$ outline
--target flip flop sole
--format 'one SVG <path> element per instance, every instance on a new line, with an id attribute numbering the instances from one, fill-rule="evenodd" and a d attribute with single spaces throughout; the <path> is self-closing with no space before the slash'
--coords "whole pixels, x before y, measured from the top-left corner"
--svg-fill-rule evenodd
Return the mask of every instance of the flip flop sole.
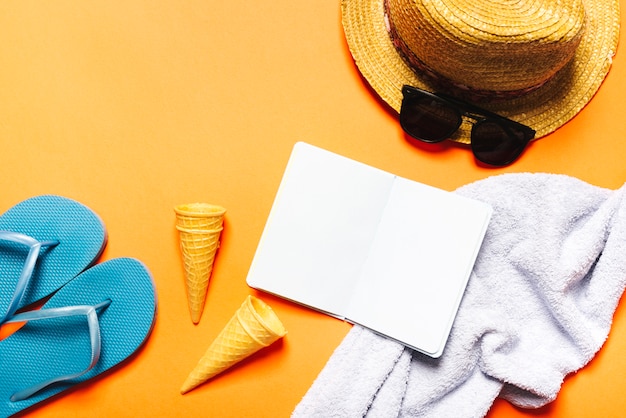
<path id="1" fill-rule="evenodd" d="M 107 235 L 103 222 L 92 210 L 78 202 L 64 197 L 52 195 L 45 195 L 28 199 L 16 205 L 0 216 L 0 229 L 25 234 L 40 241 L 58 240 L 59 244 L 54 247 L 41 249 L 39 258 L 26 290 L 20 306 L 26 306 L 47 296 L 62 286 L 96 261 L 106 246 Z M 0 316 L 6 312 L 25 261 L 28 248 L 6 241 L 0 241 Z"/>
<path id="2" fill-rule="evenodd" d="M 80 305 L 95 305 L 110 298 L 111 302 L 107 308 L 98 313 L 101 338 L 101 354 L 98 362 L 92 370 L 77 379 L 52 385 L 24 401 L 11 402 L 10 397 L 16 392 L 52 378 L 84 370 L 90 363 L 91 349 L 87 322 L 84 317 L 70 317 L 32 321 L 23 326 L 19 331 L 0 342 L 0 416 L 10 416 L 72 389 L 77 385 L 98 377 L 126 360 L 142 346 L 150 334 L 154 324 L 156 312 L 156 293 L 151 274 L 141 262 L 131 258 L 118 258 L 98 264 L 82 273 L 62 288 L 44 305 L 42 309 Z"/>

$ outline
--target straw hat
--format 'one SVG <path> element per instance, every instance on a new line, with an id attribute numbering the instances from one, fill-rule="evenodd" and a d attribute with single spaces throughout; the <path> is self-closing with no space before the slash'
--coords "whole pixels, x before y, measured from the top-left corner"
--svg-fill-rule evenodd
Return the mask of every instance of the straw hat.
<path id="1" fill-rule="evenodd" d="M 401 87 L 406 84 L 430 91 L 444 90 L 536 129 L 536 139 L 549 134 L 570 120 L 591 100 L 609 71 L 617 46 L 619 34 L 619 0 L 518 0 L 514 2 L 487 0 L 342 0 L 342 21 L 348 45 L 359 70 L 382 99 L 399 112 L 402 99 Z M 466 122 L 452 139 L 468 144 L 471 125 Z"/>

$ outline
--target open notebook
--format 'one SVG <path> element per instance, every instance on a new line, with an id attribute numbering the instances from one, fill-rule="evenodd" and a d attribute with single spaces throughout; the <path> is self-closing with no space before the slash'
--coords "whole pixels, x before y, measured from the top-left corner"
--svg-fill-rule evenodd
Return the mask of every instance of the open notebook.
<path id="1" fill-rule="evenodd" d="M 406 179 L 299 141 L 294 147 L 246 280 L 249 286 L 280 296 L 340 318 L 364 326 L 433 357 L 439 357 L 442 353 L 483 238 L 491 215 L 491 207 L 483 203 Z"/>

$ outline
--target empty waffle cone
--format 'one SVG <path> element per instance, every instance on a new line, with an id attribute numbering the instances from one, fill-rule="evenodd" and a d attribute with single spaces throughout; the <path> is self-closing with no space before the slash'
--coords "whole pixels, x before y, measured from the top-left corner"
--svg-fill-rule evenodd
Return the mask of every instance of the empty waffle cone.
<path id="1" fill-rule="evenodd" d="M 261 349 L 270 345 L 285 335 L 286 331 L 283 325 L 271 308 L 259 299 L 249 295 L 241 306 L 209 347 L 192 372 L 188 376 L 181 389 L 182 394 L 191 390 Z"/>
<path id="2" fill-rule="evenodd" d="M 176 227 L 179 231 L 180 243 L 185 271 L 188 302 L 192 323 L 198 323 L 204 308 L 209 281 L 218 247 L 221 232 L 223 228 L 223 220 L 226 210 L 220 206 L 202 203 L 178 205 L 174 208 L 176 215 Z"/>

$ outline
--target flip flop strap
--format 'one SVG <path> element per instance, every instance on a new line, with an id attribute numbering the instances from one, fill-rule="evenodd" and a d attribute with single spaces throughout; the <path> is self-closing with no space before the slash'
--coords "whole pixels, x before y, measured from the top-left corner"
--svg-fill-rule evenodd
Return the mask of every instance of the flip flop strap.
<path id="1" fill-rule="evenodd" d="M 51 385 L 58 382 L 65 381 L 77 378 L 83 375 L 93 368 L 97 363 L 99 359 L 101 350 L 101 339 L 99 323 L 97 313 L 97 309 L 106 308 L 111 302 L 110 298 L 98 304 L 93 306 L 84 305 L 56 308 L 43 309 L 35 311 L 31 311 L 15 315 L 6 323 L 18 322 L 22 322 L 72 316 L 86 316 L 89 329 L 91 352 L 90 362 L 87 368 L 81 371 L 55 377 L 14 393 L 10 398 L 12 402 L 24 400 Z"/>
<path id="2" fill-rule="evenodd" d="M 0 240 L 9 241 L 29 247 L 29 251 L 27 256 L 7 311 L 0 320 L 0 324 L 6 322 L 19 308 L 27 286 L 31 278 L 37 260 L 39 255 L 39 252 L 42 247 L 59 245 L 59 241 L 55 240 L 45 241 L 39 241 L 27 235 L 15 232 L 7 231 L 0 231 Z"/>

